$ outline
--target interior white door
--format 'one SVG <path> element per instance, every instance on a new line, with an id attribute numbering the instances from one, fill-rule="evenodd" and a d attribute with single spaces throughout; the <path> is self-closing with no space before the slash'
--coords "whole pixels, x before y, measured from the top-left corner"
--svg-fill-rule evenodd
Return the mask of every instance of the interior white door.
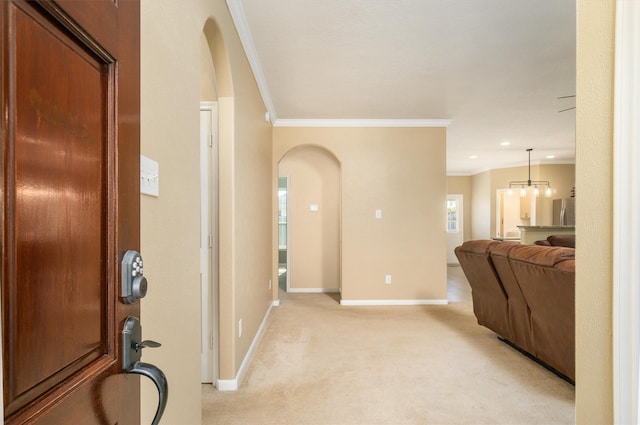
<path id="1" fill-rule="evenodd" d="M 447 264 L 459 264 L 457 257 L 455 256 L 454 249 L 458 246 L 462 244 L 464 239 L 463 234 L 463 194 L 449 194 L 447 197 Z"/>
<path id="2" fill-rule="evenodd" d="M 217 327 L 218 285 L 217 260 L 218 256 L 217 245 L 218 238 L 217 231 L 217 137 L 217 102 L 201 102 L 200 109 L 200 170 L 201 204 L 200 264 L 201 286 L 202 335 L 201 344 L 201 383 L 213 383 L 217 382 L 218 366 L 218 342 Z"/>
<path id="3" fill-rule="evenodd" d="M 496 236 L 503 238 L 520 238 L 520 232 L 517 226 L 524 224 L 521 217 L 521 203 L 524 199 L 517 194 L 508 195 L 508 192 L 503 190 L 500 194 L 502 204 L 501 213 L 502 211 L 501 222 L 501 232 Z"/>

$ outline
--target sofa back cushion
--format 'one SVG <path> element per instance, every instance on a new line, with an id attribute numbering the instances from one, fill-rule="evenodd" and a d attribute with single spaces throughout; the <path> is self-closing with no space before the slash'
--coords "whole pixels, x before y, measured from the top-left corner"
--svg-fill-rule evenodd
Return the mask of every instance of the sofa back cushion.
<path id="1" fill-rule="evenodd" d="M 507 294 L 509 310 L 509 320 L 513 335 L 511 342 L 530 353 L 535 355 L 535 350 L 531 340 L 531 327 L 530 310 L 528 305 L 517 280 L 511 268 L 509 256 L 513 249 L 523 246 L 516 242 L 512 243 L 505 242 L 491 247 L 490 256 L 500 280 Z"/>
<path id="2" fill-rule="evenodd" d="M 551 246 L 557 246 L 575 248 L 575 235 L 552 235 L 547 237 L 547 240 Z"/>
<path id="3" fill-rule="evenodd" d="M 509 262 L 531 312 L 532 342 L 536 350 L 536 356 L 568 377 L 575 380 L 575 249 L 563 247 L 543 247 L 532 245 L 520 245 L 509 252 Z"/>
<path id="4" fill-rule="evenodd" d="M 502 243 L 497 241 L 485 240 L 466 241 L 455 249 L 455 253 L 471 287 L 474 313 L 480 325 L 487 327 L 508 340 L 512 340 L 512 334 L 508 318 L 508 306 L 507 295 L 498 276 L 490 257 L 490 251 L 493 247 Z"/>

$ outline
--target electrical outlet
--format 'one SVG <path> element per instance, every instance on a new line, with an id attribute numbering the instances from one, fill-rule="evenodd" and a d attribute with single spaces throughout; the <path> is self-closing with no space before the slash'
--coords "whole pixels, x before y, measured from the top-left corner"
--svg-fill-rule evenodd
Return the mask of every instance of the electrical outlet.
<path id="1" fill-rule="evenodd" d="M 242 319 L 240 319 L 238 323 L 238 337 L 240 338 L 242 335 Z"/>
<path id="2" fill-rule="evenodd" d="M 390 275 L 385 275 L 385 283 L 387 284 L 391 284 L 392 282 L 392 276 Z"/>

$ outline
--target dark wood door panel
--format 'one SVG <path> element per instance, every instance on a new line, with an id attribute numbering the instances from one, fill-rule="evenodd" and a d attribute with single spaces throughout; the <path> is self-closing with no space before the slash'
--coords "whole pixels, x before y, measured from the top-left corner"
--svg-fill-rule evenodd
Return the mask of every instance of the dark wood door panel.
<path id="1" fill-rule="evenodd" d="M 94 364 L 95 367 L 91 367 L 83 374 L 63 382 L 56 391 L 47 392 L 32 405 L 19 411 L 5 419 L 4 425 L 13 425 L 29 423 L 63 425 L 70 424 L 94 425 L 117 424 L 134 424 L 136 420 L 122 420 L 122 416 L 118 406 L 118 400 L 122 390 L 127 384 L 125 375 L 119 374 L 113 374 L 107 368 Z M 60 397 L 60 392 L 64 392 L 64 398 Z"/>
<path id="2" fill-rule="evenodd" d="M 108 121 L 115 113 L 110 99 L 112 66 L 91 55 L 71 34 L 62 31 L 38 14 L 15 8 L 10 15 L 15 33 L 11 48 L 14 73 L 10 97 L 15 115 L 15 138 L 10 161 L 15 192 L 8 197 L 15 228 L 14 238 L 8 240 L 7 251 L 13 261 L 7 265 L 10 278 L 6 280 L 5 329 L 9 343 L 4 350 L 9 372 L 5 379 L 5 401 L 9 414 L 16 410 L 92 362 L 115 351 L 106 325 L 112 321 L 108 307 L 108 280 L 106 264 L 109 249 L 106 228 L 108 209 L 107 156 L 112 124 Z"/>
<path id="3" fill-rule="evenodd" d="M 0 2 L 1 98 L 3 110 L 0 151 L 0 174 L 2 241 L 2 267 L 3 385 L 6 424 L 38 423 L 131 424 L 139 423 L 139 377 L 120 373 L 120 330 L 127 315 L 139 316 L 139 304 L 125 305 L 120 301 L 118 289 L 119 261 L 125 250 L 139 248 L 139 0 L 41 0 L 37 1 L 5 0 Z"/>

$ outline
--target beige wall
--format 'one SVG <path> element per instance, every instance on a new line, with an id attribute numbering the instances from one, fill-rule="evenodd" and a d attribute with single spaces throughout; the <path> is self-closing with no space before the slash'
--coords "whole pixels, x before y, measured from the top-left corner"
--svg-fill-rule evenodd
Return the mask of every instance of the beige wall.
<path id="1" fill-rule="evenodd" d="M 263 119 L 265 110 L 249 66 L 224 0 L 195 0 L 187 2 L 168 0 L 142 0 L 142 99 L 142 154 L 160 162 L 160 197 L 141 196 L 142 248 L 149 285 L 148 297 L 142 302 L 142 321 L 145 337 L 159 341 L 163 344 L 161 349 L 145 351 L 144 361 L 156 364 L 166 373 L 171 391 L 163 423 L 200 424 L 200 294 L 199 271 L 199 108 L 202 74 L 215 79 L 220 111 L 220 252 L 220 301 L 220 379 L 233 379 L 271 302 L 271 293 L 268 286 L 272 270 L 268 253 L 271 248 L 271 129 Z M 152 384 L 143 380 L 142 423 L 151 423 L 158 397 Z M 203 44 L 202 31 L 208 21 L 207 42 L 216 70 L 212 70 Z M 243 336 L 238 338 L 237 325 L 239 319 L 243 319 Z M 211 95 L 213 87 L 210 80 L 202 83 Z M 219 30 L 219 37 L 213 37 L 212 25 Z"/>
<path id="2" fill-rule="evenodd" d="M 200 38 L 200 49 L 199 53 L 200 59 L 200 101 L 215 101 L 218 97 L 216 87 L 215 70 L 209 44 L 206 35 L 202 32 Z"/>
<path id="3" fill-rule="evenodd" d="M 615 1 L 578 0 L 577 33 L 577 102 L 576 116 L 577 190 L 577 223 L 576 320 L 576 424 L 614 424 L 613 409 L 613 366 L 612 345 L 613 319 L 612 258 L 613 224 L 611 203 L 613 190 L 613 120 Z"/>
<path id="4" fill-rule="evenodd" d="M 279 164 L 279 175 L 289 179 L 287 198 L 289 206 L 288 224 L 289 240 L 289 256 L 288 272 L 291 290 L 310 289 L 326 292 L 337 292 L 340 287 L 340 165 L 335 157 L 329 151 L 313 146 L 304 146 L 288 152 Z M 311 205 L 317 205 L 318 211 L 311 211 Z"/>
<path id="5" fill-rule="evenodd" d="M 491 199 L 491 175 L 490 171 L 480 173 L 476 174 L 471 177 L 472 203 L 472 239 L 487 239 L 491 238 L 491 214 L 492 210 Z"/>
<path id="6" fill-rule="evenodd" d="M 444 128 L 290 128 L 274 127 L 274 162 L 278 161 L 292 148 L 303 145 L 321 146 L 333 153 L 341 164 L 342 214 L 342 300 L 446 300 L 446 255 L 445 208 L 446 190 L 445 157 L 446 132 Z M 375 219 L 375 209 L 382 209 L 382 219 Z M 385 285 L 386 274 L 392 275 L 392 285 Z"/>
<path id="7" fill-rule="evenodd" d="M 463 195 L 463 240 L 466 241 L 472 239 L 472 223 L 471 219 L 472 215 L 472 185 L 471 176 L 447 176 L 447 194 L 459 194 Z"/>

